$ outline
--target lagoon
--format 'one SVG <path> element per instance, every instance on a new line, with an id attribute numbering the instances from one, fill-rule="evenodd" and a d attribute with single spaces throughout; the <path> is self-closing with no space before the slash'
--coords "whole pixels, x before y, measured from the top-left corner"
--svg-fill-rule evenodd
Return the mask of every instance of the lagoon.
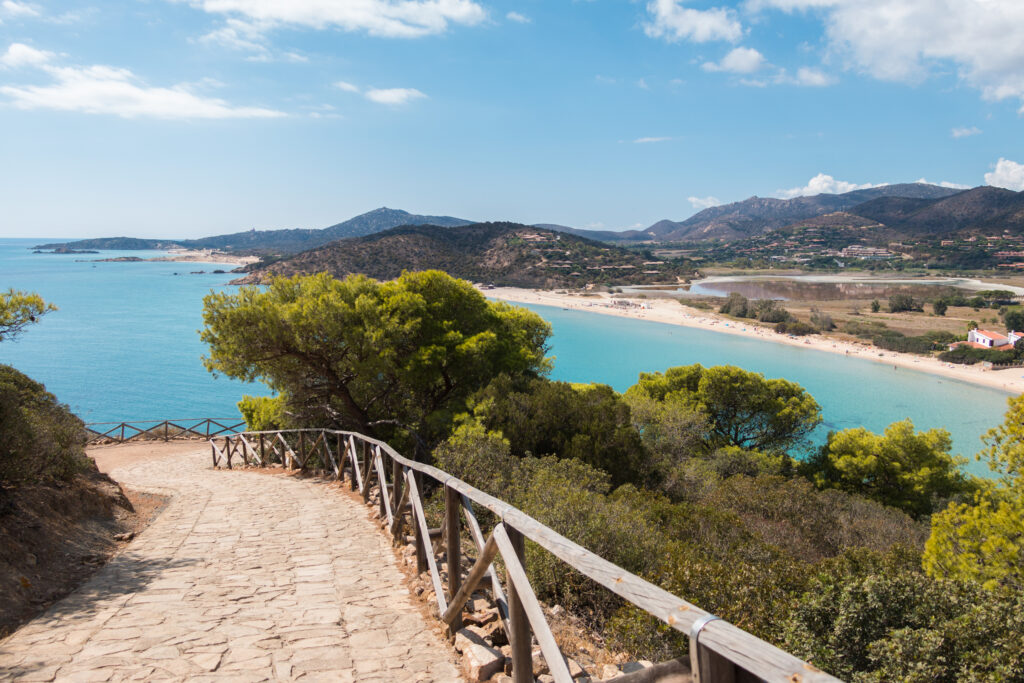
<path id="1" fill-rule="evenodd" d="M 199 417 L 226 417 L 236 414 L 235 404 L 243 393 L 266 394 L 265 388 L 210 376 L 200 362 L 205 349 L 199 338 L 202 297 L 212 289 L 222 289 L 233 276 L 210 272 L 224 265 L 168 262 L 97 263 L 93 260 L 124 255 L 150 257 L 161 253 L 107 252 L 96 255 L 32 254 L 28 247 L 42 240 L 0 240 L 0 287 L 37 291 L 61 309 L 27 330 L 19 342 L 0 342 L 0 363 L 10 363 L 41 382 L 88 422 Z M 802 385 L 822 404 L 825 423 L 815 436 L 821 442 L 828 430 L 862 426 L 878 432 L 894 421 L 910 417 L 919 429 L 943 427 L 952 433 L 955 451 L 971 456 L 981 448 L 980 435 L 1003 420 L 1008 393 L 879 363 L 760 340 L 660 323 L 530 305 L 553 324 L 554 379 L 578 382 L 603 382 L 622 392 L 642 373 L 685 364 L 732 364 L 773 377 L 785 377 Z M 982 474 L 984 466 L 971 464 L 970 470 Z"/>

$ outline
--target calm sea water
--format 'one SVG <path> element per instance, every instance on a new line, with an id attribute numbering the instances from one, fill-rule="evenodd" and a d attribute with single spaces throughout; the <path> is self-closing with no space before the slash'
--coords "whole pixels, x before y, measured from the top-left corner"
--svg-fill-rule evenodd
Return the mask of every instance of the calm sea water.
<path id="1" fill-rule="evenodd" d="M 202 297 L 212 289 L 222 289 L 233 276 L 209 272 L 223 265 L 186 263 L 95 263 L 90 260 L 125 255 L 149 257 L 158 253 L 106 252 L 100 255 L 34 255 L 26 247 L 42 240 L 0 240 L 0 287 L 36 291 L 61 308 L 27 331 L 19 342 L 0 342 L 0 362 L 11 364 L 40 381 L 88 422 L 237 415 L 235 404 L 243 393 L 266 394 L 261 385 L 250 385 L 211 376 L 200 363 L 205 348 L 199 339 Z M 972 456 L 980 447 L 980 435 L 1001 421 L 1009 394 L 870 361 L 695 329 L 542 306 L 530 306 L 553 324 L 554 379 L 578 382 L 604 382 L 621 391 L 635 383 L 638 374 L 684 364 L 732 364 L 773 377 L 785 377 L 804 386 L 822 406 L 825 421 L 816 438 L 822 441 L 828 430 L 862 426 L 878 432 L 894 421 L 910 417 L 919 429 L 944 427 L 952 433 L 955 451 Z M 971 465 L 971 471 L 984 472 L 982 465 Z"/>

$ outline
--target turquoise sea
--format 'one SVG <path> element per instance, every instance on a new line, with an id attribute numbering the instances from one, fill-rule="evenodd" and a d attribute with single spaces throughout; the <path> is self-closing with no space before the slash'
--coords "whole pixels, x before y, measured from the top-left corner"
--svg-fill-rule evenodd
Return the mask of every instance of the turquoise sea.
<path id="1" fill-rule="evenodd" d="M 202 417 L 227 417 L 238 414 L 234 405 L 243 393 L 264 394 L 263 387 L 212 377 L 200 363 L 204 348 L 196 333 L 201 326 L 201 298 L 212 289 L 222 289 L 233 276 L 210 271 L 231 266 L 191 263 L 96 263 L 92 260 L 126 255 L 149 257 L 160 253 L 107 252 L 97 255 L 34 255 L 27 247 L 46 239 L 0 240 L 0 287 L 36 291 L 61 308 L 28 330 L 18 342 L 0 342 L 0 362 L 11 364 L 43 383 L 87 422 Z M 910 417 L 919 429 L 944 427 L 953 434 L 954 450 L 970 457 L 981 448 L 980 435 L 1001 421 L 1009 394 L 871 361 L 695 329 L 542 306 L 530 306 L 553 324 L 554 379 L 578 382 L 604 382 L 621 391 L 635 383 L 638 373 L 691 363 L 736 365 L 774 377 L 784 377 L 802 384 L 822 405 L 825 422 L 816 437 L 822 441 L 828 430 L 862 426 L 879 432 L 892 422 Z M 983 474 L 984 466 L 972 463 L 970 470 Z"/>

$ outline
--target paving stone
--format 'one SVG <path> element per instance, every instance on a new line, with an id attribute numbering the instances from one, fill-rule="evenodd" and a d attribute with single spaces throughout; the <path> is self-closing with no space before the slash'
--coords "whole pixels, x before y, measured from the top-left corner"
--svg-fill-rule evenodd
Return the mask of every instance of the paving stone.
<path id="1" fill-rule="evenodd" d="M 0 643 L 0 680 L 121 681 L 131 680 L 224 681 L 300 680 L 307 681 L 462 681 L 446 646 L 416 609 L 388 541 L 362 505 L 326 486 L 296 478 L 209 469 L 209 448 L 199 444 L 194 455 L 177 455 L 141 461 L 113 471 L 112 476 L 126 486 L 171 496 L 170 502 L 155 522 L 81 588 Z"/>

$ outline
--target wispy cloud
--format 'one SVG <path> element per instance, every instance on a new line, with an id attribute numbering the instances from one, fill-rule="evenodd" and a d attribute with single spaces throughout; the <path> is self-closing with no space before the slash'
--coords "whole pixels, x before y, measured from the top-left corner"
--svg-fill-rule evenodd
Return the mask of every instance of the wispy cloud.
<path id="1" fill-rule="evenodd" d="M 1024 101 L 1024 3 L 1019 0 L 961 0 L 938 3 L 925 0 L 748 0 L 747 7 L 752 10 L 776 9 L 788 12 L 807 11 L 823 19 L 828 50 L 842 57 L 853 67 L 878 79 L 899 82 L 919 82 L 933 73 L 955 73 L 964 83 L 981 91 L 983 98 L 996 101 L 1011 98 Z"/>
<path id="2" fill-rule="evenodd" d="M 742 47 L 737 47 L 729 52 L 720 62 L 706 62 L 700 67 L 706 71 L 715 72 L 723 71 L 732 73 L 749 74 L 758 71 L 767 64 L 764 57 L 757 49 Z"/>
<path id="3" fill-rule="evenodd" d="M 0 19 L 5 18 L 14 18 L 37 17 L 41 16 L 41 12 L 36 6 L 26 3 L 13 0 L 3 0 L 0 4 Z"/>
<path id="4" fill-rule="evenodd" d="M 7 68 L 32 67 L 37 67 L 47 63 L 53 59 L 56 55 L 52 52 L 36 49 L 21 43 L 13 43 L 8 48 L 6 52 L 0 56 L 0 66 Z"/>
<path id="5" fill-rule="evenodd" d="M 511 21 L 522 24 L 527 24 L 532 22 L 531 18 L 518 12 L 511 11 L 506 14 L 506 18 Z"/>
<path id="6" fill-rule="evenodd" d="M 348 82 L 342 81 L 338 81 L 333 84 L 338 89 L 348 92 L 359 93 L 361 89 L 357 86 Z"/>
<path id="7" fill-rule="evenodd" d="M 951 130 L 952 137 L 957 139 L 977 135 L 983 133 L 978 127 L 956 127 Z"/>
<path id="8" fill-rule="evenodd" d="M 783 69 L 776 77 L 776 82 L 783 84 L 795 85 L 806 87 L 824 87 L 832 85 L 836 83 L 836 78 L 828 74 L 817 68 L 811 67 L 800 67 L 797 71 L 794 77 L 789 77 Z"/>
<path id="9" fill-rule="evenodd" d="M 670 42 L 685 41 L 699 42 L 721 41 L 736 42 L 743 36 L 743 28 L 734 9 L 720 7 L 703 10 L 682 6 L 682 0 L 651 0 L 647 5 L 649 20 L 644 27 L 646 34 L 651 37 L 663 39 Z"/>
<path id="10" fill-rule="evenodd" d="M 377 103 L 396 106 L 404 105 L 414 100 L 428 97 L 422 92 L 413 88 L 391 88 L 389 89 L 373 89 L 369 90 L 365 93 L 365 97 L 370 100 Z"/>
<path id="11" fill-rule="evenodd" d="M 923 177 L 914 182 L 924 184 L 937 185 L 941 187 L 953 189 L 969 189 L 970 185 L 955 183 L 947 181 L 934 182 L 928 181 Z"/>
<path id="12" fill-rule="evenodd" d="M 666 142 L 674 139 L 671 137 L 641 137 L 634 140 L 633 141 L 634 144 L 646 144 Z"/>
<path id="13" fill-rule="evenodd" d="M 78 66 L 59 66 L 52 64 L 55 55 L 19 44 L 10 45 L 4 56 L 4 61 L 37 68 L 50 77 L 51 82 L 43 85 L 0 86 L 0 95 L 6 96 L 14 107 L 26 110 L 47 109 L 51 110 L 112 115 L 126 118 L 193 119 L 272 118 L 285 116 L 284 112 L 258 107 L 243 107 L 232 105 L 221 99 L 204 96 L 193 92 L 195 85 L 181 83 L 171 87 L 156 87 L 148 85 L 128 70 L 104 65 Z"/>
<path id="14" fill-rule="evenodd" d="M 721 205 L 722 201 L 713 196 L 701 197 L 691 196 L 687 199 L 695 209 L 702 210 L 716 206 Z"/>
<path id="15" fill-rule="evenodd" d="M 177 0 L 184 1 L 209 13 L 224 15 L 230 20 L 242 20 L 252 25 L 253 30 L 264 32 L 279 27 L 290 27 L 320 30 L 334 29 L 352 32 L 364 32 L 377 37 L 400 38 L 414 38 L 446 32 L 450 24 L 477 25 L 488 17 L 482 6 L 472 0 L 350 0 L 335 1 L 325 0 Z"/>

